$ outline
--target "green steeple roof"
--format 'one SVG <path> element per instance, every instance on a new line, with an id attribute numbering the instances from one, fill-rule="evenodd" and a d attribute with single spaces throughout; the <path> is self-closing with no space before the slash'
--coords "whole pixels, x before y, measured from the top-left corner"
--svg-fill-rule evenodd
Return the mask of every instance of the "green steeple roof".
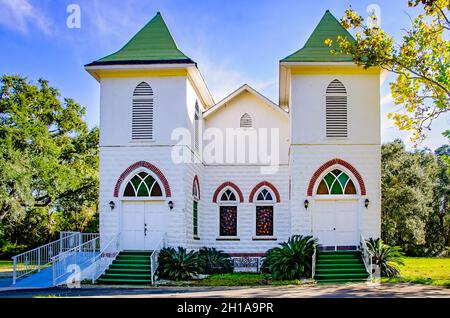
<path id="1" fill-rule="evenodd" d="M 334 54 L 330 52 L 330 47 L 324 43 L 326 39 L 333 39 L 333 45 L 336 45 L 336 42 L 339 35 L 348 37 L 351 41 L 355 41 L 352 36 L 331 13 L 327 10 L 307 41 L 302 49 L 301 49 L 280 61 L 283 62 L 348 62 L 352 61 L 352 55 Z"/>
<path id="2" fill-rule="evenodd" d="M 147 64 L 170 63 L 195 63 L 179 50 L 159 11 L 154 18 L 148 23 L 120 50 L 112 54 L 87 65 L 87 66 L 100 65 L 135 64 Z"/>

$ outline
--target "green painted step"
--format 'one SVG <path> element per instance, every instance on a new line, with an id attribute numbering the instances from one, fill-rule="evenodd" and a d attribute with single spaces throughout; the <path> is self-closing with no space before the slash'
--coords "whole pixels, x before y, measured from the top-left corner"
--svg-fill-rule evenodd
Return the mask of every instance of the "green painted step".
<path id="1" fill-rule="evenodd" d="M 366 270 L 359 251 L 321 251 L 317 254 L 315 280 L 319 283 L 336 283 L 359 282 L 365 282 L 369 276 Z"/>
<path id="2" fill-rule="evenodd" d="M 146 255 L 150 256 L 152 252 L 153 251 L 123 251 L 119 253 L 121 254 L 119 255 Z"/>
<path id="3" fill-rule="evenodd" d="M 109 268 L 112 269 L 137 269 L 137 270 L 141 269 L 145 269 L 145 270 L 149 269 L 149 265 L 147 264 L 111 264 Z"/>
<path id="4" fill-rule="evenodd" d="M 318 283 L 321 284 L 334 284 L 351 283 L 362 283 L 367 281 L 367 279 L 325 279 L 323 280 L 319 280 Z"/>
<path id="5" fill-rule="evenodd" d="M 134 264 L 141 265 L 150 264 L 150 260 L 143 260 L 125 259 L 121 259 L 117 260 L 117 259 L 113 261 L 113 264 Z"/>
<path id="6" fill-rule="evenodd" d="M 340 263 L 342 264 L 336 263 L 328 263 L 326 264 L 316 264 L 316 271 L 318 271 L 322 269 L 339 268 L 357 269 L 361 269 L 365 270 L 365 267 L 363 263 L 354 263 L 356 264 L 348 263 Z"/>
<path id="7" fill-rule="evenodd" d="M 354 254 L 320 254 L 319 257 L 321 259 L 359 259 L 361 258 L 360 255 Z"/>
<path id="8" fill-rule="evenodd" d="M 347 268 L 343 267 L 345 268 L 338 268 L 320 269 L 316 269 L 316 276 L 322 274 L 332 274 L 336 273 L 337 274 L 346 273 L 350 273 L 367 274 L 366 269 L 364 268 Z"/>
<path id="9" fill-rule="evenodd" d="M 151 264 L 150 259 L 151 251 L 122 251 L 104 273 L 96 282 L 100 284 L 121 285 L 147 285 L 151 284 Z"/>
<path id="10" fill-rule="evenodd" d="M 367 272 L 365 273 L 342 273 L 322 274 L 317 274 L 316 273 L 315 278 L 319 280 L 323 278 L 324 279 L 330 278 L 331 279 L 343 279 L 347 278 L 351 279 L 356 278 L 366 278 L 369 276 Z"/>
<path id="11" fill-rule="evenodd" d="M 146 261 L 150 259 L 150 256 L 144 255 L 118 255 L 116 258 L 116 260 L 144 260 Z"/>
<path id="12" fill-rule="evenodd" d="M 134 279 L 151 281 L 151 275 L 149 274 L 122 274 L 108 273 L 104 273 L 106 274 L 102 275 L 102 278 L 107 279 L 129 279 L 133 280 Z"/>
<path id="13" fill-rule="evenodd" d="M 110 268 L 104 273 L 107 274 L 130 274 L 150 274 L 150 270 L 149 268 L 141 269 L 134 269 L 126 268 L 120 269 L 114 268 Z"/>
<path id="14" fill-rule="evenodd" d="M 316 262 L 318 264 L 361 264 L 363 260 L 359 259 L 326 259 L 318 258 Z"/>

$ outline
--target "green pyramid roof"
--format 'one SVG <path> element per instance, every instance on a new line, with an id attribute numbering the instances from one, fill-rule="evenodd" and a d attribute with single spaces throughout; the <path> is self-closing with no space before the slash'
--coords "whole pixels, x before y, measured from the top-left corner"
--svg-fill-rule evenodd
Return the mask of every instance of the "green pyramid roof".
<path id="1" fill-rule="evenodd" d="M 148 64 L 171 63 L 195 63 L 179 50 L 159 11 L 154 18 L 148 23 L 120 50 L 112 54 L 87 65 L 87 66 L 100 65 L 135 64 Z"/>
<path id="2" fill-rule="evenodd" d="M 323 42 L 327 39 L 332 39 L 335 46 L 339 35 L 346 37 L 352 41 L 355 41 L 352 36 L 331 13 L 327 10 L 307 41 L 302 49 L 301 49 L 280 61 L 283 62 L 348 62 L 353 61 L 351 55 L 337 54 L 330 53 L 331 48 Z"/>

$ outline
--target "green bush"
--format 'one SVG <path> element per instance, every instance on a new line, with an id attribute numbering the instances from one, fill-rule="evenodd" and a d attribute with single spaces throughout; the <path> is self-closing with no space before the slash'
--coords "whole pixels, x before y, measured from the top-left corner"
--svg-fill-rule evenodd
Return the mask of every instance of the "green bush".
<path id="1" fill-rule="evenodd" d="M 199 250 L 199 257 L 198 262 L 199 268 L 199 272 L 203 274 L 214 274 L 229 273 L 233 271 L 233 266 L 229 256 L 222 251 L 212 248 L 203 247 L 203 248 Z"/>
<path id="2" fill-rule="evenodd" d="M 279 247 L 273 248 L 267 251 L 266 255 L 263 262 L 263 270 L 272 274 L 274 279 L 288 280 L 292 280 L 304 277 L 311 277 L 311 264 L 315 246 L 317 241 L 310 236 L 294 235 L 286 242 L 281 243 Z"/>
<path id="3" fill-rule="evenodd" d="M 0 250 L 0 259 L 10 259 L 11 257 L 24 252 L 28 249 L 26 245 L 20 245 L 6 241 L 1 245 Z"/>
<path id="4" fill-rule="evenodd" d="M 161 250 L 159 256 L 158 277 L 163 279 L 167 279 L 176 281 L 183 280 L 189 280 L 198 274 L 198 252 L 194 251 L 187 252 L 185 248 L 179 247 L 177 249 L 170 247 Z"/>
<path id="5" fill-rule="evenodd" d="M 404 255 L 401 251 L 400 247 L 396 246 L 390 246 L 386 244 L 379 238 L 375 240 L 371 237 L 366 243 L 369 250 L 373 255 L 373 264 L 378 265 L 380 269 L 380 273 L 382 277 L 396 277 L 400 276 L 400 272 L 399 265 L 404 265 L 403 258 L 404 260 Z"/>

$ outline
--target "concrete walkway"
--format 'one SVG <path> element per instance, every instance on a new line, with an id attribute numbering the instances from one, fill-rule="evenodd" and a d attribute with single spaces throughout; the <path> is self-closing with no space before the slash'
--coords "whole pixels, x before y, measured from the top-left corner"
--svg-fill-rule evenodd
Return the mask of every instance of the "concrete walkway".
<path id="1" fill-rule="evenodd" d="M 298 298 L 354 298 L 358 297 L 373 298 L 400 298 L 415 297 L 426 298 L 439 297 L 450 298 L 450 288 L 424 285 L 400 284 L 386 284 L 370 286 L 365 284 L 350 284 L 346 285 L 306 286 L 234 287 L 164 287 L 134 288 L 96 286 L 89 286 L 78 289 L 56 289 L 34 290 L 10 291 L 0 292 L 0 298 L 27 298 L 39 296 L 76 297 L 113 298 L 156 298 L 160 297 L 181 298 L 225 298 L 229 297 L 238 298 L 263 298 L 267 297 Z"/>

